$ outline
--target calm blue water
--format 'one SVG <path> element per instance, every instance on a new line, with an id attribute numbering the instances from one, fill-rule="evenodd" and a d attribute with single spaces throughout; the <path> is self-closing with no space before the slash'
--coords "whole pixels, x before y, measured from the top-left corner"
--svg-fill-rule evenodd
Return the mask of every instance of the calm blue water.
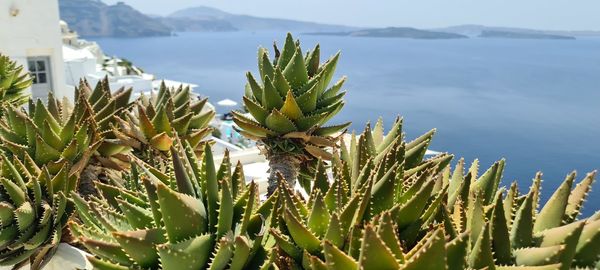
<path id="1" fill-rule="evenodd" d="M 404 116 L 407 135 L 410 139 L 434 127 L 439 130 L 431 149 L 450 152 L 469 161 L 478 157 L 484 167 L 503 157 L 508 159 L 503 183 L 518 180 L 522 191 L 526 192 L 531 180 L 537 170 L 544 171 L 544 198 L 551 196 L 549 192 L 558 186 L 566 174 L 575 169 L 581 177 L 587 172 L 600 167 L 600 39 L 581 39 L 573 41 L 549 40 L 474 39 L 462 40 L 421 40 L 312 36 L 299 36 L 306 50 L 320 42 L 323 55 L 333 55 L 338 49 L 343 52 L 337 71 L 338 76 L 347 75 L 347 106 L 334 121 L 353 121 L 355 129 L 362 129 L 365 122 L 383 116 L 389 127 L 396 115 Z M 274 40 L 283 41 L 284 33 L 183 33 L 176 37 L 125 39 L 95 39 L 107 53 L 127 58 L 151 73 L 161 77 L 200 84 L 199 92 L 215 101 L 225 98 L 239 100 L 243 92 L 246 70 L 256 72 L 256 53 L 259 45 L 270 47 Z M 596 187 L 584 209 L 587 216 L 600 208 L 600 188 Z"/>

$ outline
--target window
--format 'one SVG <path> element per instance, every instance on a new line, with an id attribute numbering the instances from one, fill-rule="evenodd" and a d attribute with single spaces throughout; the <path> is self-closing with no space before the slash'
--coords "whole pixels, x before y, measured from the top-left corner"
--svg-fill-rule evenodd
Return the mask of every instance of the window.
<path id="1" fill-rule="evenodd" d="M 46 56 L 35 56 L 27 58 L 28 68 L 30 74 L 32 78 L 31 94 L 33 99 L 35 100 L 38 98 L 45 99 L 50 91 L 52 91 L 52 86 L 53 82 L 51 61 L 50 57 Z"/>
<path id="2" fill-rule="evenodd" d="M 30 60 L 28 61 L 29 71 L 33 78 L 33 84 L 45 84 L 49 81 L 48 80 L 47 61 L 43 60 Z"/>

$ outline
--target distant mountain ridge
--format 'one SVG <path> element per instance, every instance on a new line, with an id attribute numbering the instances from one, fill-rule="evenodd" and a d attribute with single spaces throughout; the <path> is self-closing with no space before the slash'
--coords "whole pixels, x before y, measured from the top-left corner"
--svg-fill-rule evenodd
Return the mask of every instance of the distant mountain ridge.
<path id="1" fill-rule="evenodd" d="M 165 20 L 174 19 L 187 20 L 192 25 L 197 21 L 201 21 L 220 20 L 228 23 L 237 30 L 244 31 L 262 31 L 264 30 L 275 31 L 319 32 L 338 31 L 348 31 L 360 29 L 358 27 L 354 27 L 339 25 L 318 23 L 276 18 L 265 18 L 247 15 L 232 14 L 218 9 L 204 6 L 198 6 L 177 11 L 167 16 Z M 190 25 L 174 29 L 177 31 L 187 31 Z"/>
<path id="2" fill-rule="evenodd" d="M 59 0 L 60 13 L 61 19 L 66 21 L 70 27 L 85 37 L 101 37 L 105 36 L 120 37 L 167 36 L 175 32 L 214 32 L 237 31 L 283 31 L 306 32 L 339 31 L 349 31 L 359 29 L 355 27 L 273 18 L 262 18 L 253 16 L 232 14 L 218 9 L 202 6 L 180 10 L 166 17 L 153 15 L 147 15 L 122 2 L 112 5 L 108 5 L 99 0 Z"/>
<path id="3" fill-rule="evenodd" d="M 463 38 L 467 37 L 498 38 L 558 39 L 569 39 L 582 36 L 600 36 L 600 31 L 551 31 L 520 28 L 494 27 L 479 25 L 462 25 L 433 29 L 419 29 L 408 27 L 394 27 L 367 29 L 358 27 L 273 18 L 263 18 L 254 16 L 234 14 L 210 7 L 202 6 L 183 9 L 166 16 L 147 15 L 122 2 L 112 5 L 108 5 L 99 0 L 59 0 L 60 15 L 76 32 L 85 37 L 102 37 L 106 36 L 119 37 L 169 36 L 174 32 L 214 32 L 237 31 L 287 31 L 334 35 L 374 37 L 390 37 L 432 39 Z"/>
<path id="4" fill-rule="evenodd" d="M 95 37 L 105 36 L 124 37 L 157 36 L 166 36 L 171 35 L 172 29 L 159 19 L 148 16 L 121 2 L 114 5 L 109 5 L 97 0 L 59 0 L 60 15 L 61 19 L 67 22 L 71 28 L 75 30 L 82 36 Z"/>
<path id="5" fill-rule="evenodd" d="M 224 19 L 233 16 L 233 14 L 223 11 L 219 9 L 206 6 L 199 6 L 193 7 L 183 9 L 176 11 L 166 17 L 175 17 L 182 18 L 182 17 L 198 19 Z"/>

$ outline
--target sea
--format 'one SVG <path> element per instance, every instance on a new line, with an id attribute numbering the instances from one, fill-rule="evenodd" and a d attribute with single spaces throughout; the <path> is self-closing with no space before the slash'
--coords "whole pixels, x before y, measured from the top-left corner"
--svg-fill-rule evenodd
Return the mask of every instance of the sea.
<path id="1" fill-rule="evenodd" d="M 373 125 L 380 116 L 388 128 L 397 116 L 404 117 L 404 130 L 408 139 L 412 139 L 433 128 L 438 129 L 430 149 L 454 154 L 457 160 L 462 157 L 469 163 L 479 158 L 481 172 L 499 159 L 506 158 L 506 167 L 502 182 L 508 186 L 513 180 L 518 182 L 520 191 L 526 193 L 537 170 L 544 173 L 542 200 L 547 200 L 569 172 L 576 170 L 580 181 L 589 171 L 600 169 L 600 38 L 587 37 L 574 40 L 508 39 L 486 39 L 482 38 L 431 40 L 329 36 L 315 36 L 298 33 L 304 52 L 319 42 L 323 58 L 342 51 L 334 80 L 346 75 L 346 106 L 331 123 L 353 122 L 352 129 L 360 132 L 369 120 Z M 218 33 L 180 33 L 171 37 L 125 38 L 95 38 L 106 54 L 128 59 L 145 71 L 158 77 L 198 84 L 197 92 L 214 102 L 227 98 L 240 102 L 244 91 L 245 72 L 257 73 L 257 50 L 260 46 L 271 49 L 274 41 L 282 45 L 286 32 L 222 32 Z M 596 183 L 584 207 L 584 217 L 600 209 L 600 183 Z M 230 109 L 217 107 L 220 114 Z"/>

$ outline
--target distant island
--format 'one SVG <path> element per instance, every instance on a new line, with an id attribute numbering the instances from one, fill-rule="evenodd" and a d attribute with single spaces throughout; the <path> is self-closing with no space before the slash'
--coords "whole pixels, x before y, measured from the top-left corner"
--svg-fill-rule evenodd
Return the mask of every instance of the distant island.
<path id="1" fill-rule="evenodd" d="M 500 38 L 523 39 L 552 39 L 567 40 L 571 40 L 575 39 L 575 37 L 559 35 L 548 34 L 542 33 L 529 33 L 511 32 L 507 31 L 487 30 L 483 30 L 479 36 L 479 37 L 484 38 Z"/>
<path id="2" fill-rule="evenodd" d="M 401 38 L 424 39 L 451 39 L 470 38 L 474 37 L 481 38 L 495 38 L 518 39 L 549 39 L 572 40 L 576 37 L 546 33 L 541 31 L 525 29 L 511 30 L 508 28 L 481 27 L 473 28 L 453 28 L 439 29 L 436 31 L 419 29 L 407 27 L 388 27 L 386 28 L 368 29 L 344 32 L 322 32 L 306 33 L 312 35 L 352 36 L 357 37 L 378 37 Z"/>
<path id="3" fill-rule="evenodd" d="M 500 27 L 477 25 L 459 25 L 457 26 L 453 26 L 435 29 L 437 31 L 459 34 L 471 37 L 490 38 L 528 39 L 575 39 L 575 37 L 586 36 L 600 36 L 600 31 L 563 31 L 541 30 L 522 28 Z"/>
<path id="4" fill-rule="evenodd" d="M 469 37 L 461 34 L 443 32 L 424 30 L 407 27 L 386 27 L 388 28 L 367 29 L 354 31 L 342 32 L 321 32 L 305 33 L 311 35 L 325 35 L 342 36 L 365 37 L 378 37 L 401 38 L 424 39 L 454 39 L 467 38 Z"/>

